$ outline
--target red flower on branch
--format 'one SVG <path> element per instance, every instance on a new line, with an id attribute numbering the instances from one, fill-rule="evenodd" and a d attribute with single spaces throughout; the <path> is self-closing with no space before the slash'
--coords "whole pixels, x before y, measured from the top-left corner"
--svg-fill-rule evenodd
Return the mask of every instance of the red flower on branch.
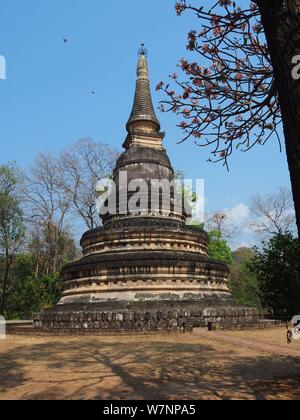
<path id="1" fill-rule="evenodd" d="M 273 71 L 258 7 L 254 2 L 249 2 L 249 6 L 240 7 L 232 0 L 218 0 L 213 7 L 202 0 L 199 7 L 182 1 L 176 1 L 176 12 L 179 16 L 185 11 L 193 11 L 199 20 L 199 29 L 189 31 L 187 48 L 191 51 L 191 60 L 182 57 L 178 66 L 182 71 L 182 76 L 171 76 L 172 81 L 176 86 L 173 90 L 165 89 L 163 84 L 159 84 L 159 89 L 168 95 L 162 102 L 165 106 L 165 111 L 171 111 L 188 119 L 188 124 L 184 121 L 179 124 L 185 133 L 184 141 L 192 137 L 205 138 L 205 144 L 220 152 L 214 152 L 217 161 L 219 154 L 226 164 L 235 147 L 246 152 L 257 143 L 263 143 L 277 133 L 277 128 L 282 119 L 274 78 Z"/>

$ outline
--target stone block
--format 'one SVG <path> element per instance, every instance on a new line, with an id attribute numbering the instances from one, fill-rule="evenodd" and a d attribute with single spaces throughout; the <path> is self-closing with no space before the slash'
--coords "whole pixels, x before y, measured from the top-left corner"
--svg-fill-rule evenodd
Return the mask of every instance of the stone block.
<path id="1" fill-rule="evenodd" d="M 167 330 L 168 328 L 168 322 L 165 320 L 162 319 L 158 321 L 158 325 L 157 329 L 160 331 Z"/>
<path id="2" fill-rule="evenodd" d="M 178 327 L 178 323 L 177 319 L 173 318 L 172 318 L 168 321 L 168 325 L 170 329 L 177 329 Z"/>
<path id="3" fill-rule="evenodd" d="M 127 321 L 131 322 L 135 320 L 135 318 L 134 313 L 130 312 L 128 312 L 124 314 L 124 320 Z"/>
<path id="4" fill-rule="evenodd" d="M 120 313 L 121 314 L 116 314 L 116 321 L 121 322 L 125 321 L 124 320 L 124 315 Z"/>

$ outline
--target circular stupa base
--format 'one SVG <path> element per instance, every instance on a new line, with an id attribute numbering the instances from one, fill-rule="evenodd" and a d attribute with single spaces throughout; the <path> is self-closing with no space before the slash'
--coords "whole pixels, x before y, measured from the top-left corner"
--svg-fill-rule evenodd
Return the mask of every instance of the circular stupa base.
<path id="1" fill-rule="evenodd" d="M 78 303 L 59 305 L 52 309 L 36 315 L 34 321 L 35 330 L 72 334 L 92 333 L 141 332 L 176 331 L 192 331 L 193 328 L 215 326 L 225 329 L 254 327 L 259 324 L 259 312 L 255 309 L 238 306 L 225 301 L 205 298 L 205 300 L 182 300 L 131 302 L 114 302 L 82 304 Z"/>
<path id="2" fill-rule="evenodd" d="M 228 288 L 228 278 L 229 270 L 226 264 L 209 259 L 207 255 L 208 238 L 205 232 L 174 221 L 143 219 L 120 221 L 86 233 L 82 238 L 83 258 L 64 267 L 62 277 L 64 286 L 62 299 L 56 307 L 35 316 L 34 324 L 37 331 L 76 334 L 112 332 L 135 332 L 186 331 L 195 328 L 217 325 L 221 328 L 243 327 L 252 326 L 259 323 L 259 314 L 256 310 L 238 306 L 233 299 Z"/>

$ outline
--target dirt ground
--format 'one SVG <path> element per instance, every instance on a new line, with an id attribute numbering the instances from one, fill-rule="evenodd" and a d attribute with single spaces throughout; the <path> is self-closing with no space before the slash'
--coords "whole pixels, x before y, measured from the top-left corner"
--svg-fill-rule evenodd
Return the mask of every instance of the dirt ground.
<path id="1" fill-rule="evenodd" d="M 7 340 L 0 341 L 0 399 L 36 399 L 66 399 L 167 400 L 171 399 L 220 400 L 236 399 L 245 400 L 281 399 L 285 400 L 300 399 L 300 341 L 288 346 L 286 342 L 286 329 L 278 329 L 244 332 L 209 332 L 205 330 L 197 330 L 192 334 L 166 334 L 143 336 L 63 337 L 8 336 Z"/>

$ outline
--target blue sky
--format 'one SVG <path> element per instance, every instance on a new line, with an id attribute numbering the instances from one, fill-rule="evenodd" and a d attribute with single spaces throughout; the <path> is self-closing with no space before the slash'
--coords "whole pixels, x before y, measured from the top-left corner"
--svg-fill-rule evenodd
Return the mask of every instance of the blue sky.
<path id="1" fill-rule="evenodd" d="M 148 50 L 154 103 L 158 107 L 161 96 L 154 89 L 156 84 L 174 72 L 179 59 L 190 54 L 186 49 L 186 33 L 197 26 L 196 18 L 189 13 L 177 18 L 174 9 L 174 0 L 119 0 L 111 1 L 93 0 L 0 0 L 0 55 L 5 56 L 7 63 L 7 79 L 0 82 L 0 162 L 14 160 L 26 167 L 39 151 L 57 151 L 83 137 L 90 137 L 120 150 L 126 134 L 125 125 L 129 115 L 133 99 L 137 53 L 140 43 L 144 41 Z M 222 209 L 234 209 L 237 218 L 244 212 L 251 196 L 256 193 L 271 193 L 279 187 L 290 185 L 285 153 L 280 154 L 278 145 L 275 141 L 245 154 L 237 152 L 231 161 L 231 169 L 229 173 L 221 166 L 207 163 L 209 155 L 208 150 L 200 149 L 191 142 L 178 145 L 181 135 L 180 129 L 176 127 L 177 119 L 173 114 L 162 114 L 157 111 L 162 127 L 167 133 L 165 145 L 175 168 L 183 171 L 188 178 L 204 178 L 206 185 L 207 211 Z M 250 240 L 246 233 L 240 242 Z M 64 37 L 69 39 L 68 43 L 63 42 Z M 94 90 L 96 95 L 90 94 Z"/>

